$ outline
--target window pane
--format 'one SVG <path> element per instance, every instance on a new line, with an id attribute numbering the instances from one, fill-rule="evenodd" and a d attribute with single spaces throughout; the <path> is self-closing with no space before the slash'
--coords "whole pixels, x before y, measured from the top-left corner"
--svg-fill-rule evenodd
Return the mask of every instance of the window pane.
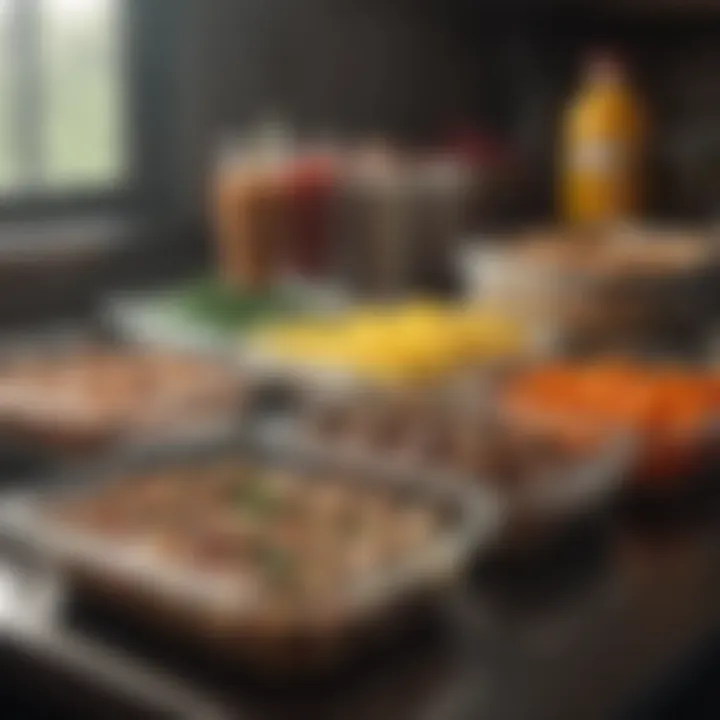
<path id="1" fill-rule="evenodd" d="M 11 92 L 12 74 L 10 63 L 12 58 L 11 47 L 11 0 L 0 0 L 0 193 L 7 191 L 15 184 L 16 176 L 12 149 L 11 132 L 11 109 L 13 104 Z"/>
<path id="2" fill-rule="evenodd" d="M 43 160 L 42 180 L 54 190 L 116 185 L 125 174 L 125 159 L 121 20 L 120 13 L 122 0 L 42 0 L 42 31 L 43 119 L 41 144 Z"/>

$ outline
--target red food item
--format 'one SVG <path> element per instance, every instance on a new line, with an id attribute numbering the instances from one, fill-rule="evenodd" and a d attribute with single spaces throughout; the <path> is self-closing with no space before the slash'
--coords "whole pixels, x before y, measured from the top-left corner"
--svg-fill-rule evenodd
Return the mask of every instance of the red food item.
<path id="1" fill-rule="evenodd" d="M 290 207 L 290 261 L 294 270 L 304 277 L 314 278 L 327 272 L 330 259 L 330 206 L 336 182 L 336 168 L 332 159 L 324 157 L 311 157 L 298 161 L 291 169 L 288 176 Z"/>

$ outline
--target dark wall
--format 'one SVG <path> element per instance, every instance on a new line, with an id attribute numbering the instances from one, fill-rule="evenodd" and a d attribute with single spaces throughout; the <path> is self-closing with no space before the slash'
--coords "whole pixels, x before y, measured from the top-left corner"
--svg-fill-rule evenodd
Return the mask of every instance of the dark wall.
<path id="1" fill-rule="evenodd" d="M 304 130 L 317 130 L 327 126 L 350 132 L 386 131 L 423 136 L 448 114 L 457 114 L 473 108 L 485 92 L 490 69 L 477 62 L 479 56 L 494 57 L 496 66 L 504 60 L 503 39 L 495 37 L 490 48 L 482 32 L 470 44 L 459 40 L 454 15 L 441 3 L 376 0 L 242 0 L 213 0 L 205 6 L 208 14 L 208 56 L 215 69 L 209 84 L 210 99 L 218 113 L 222 125 L 241 125 L 268 111 L 279 113 Z M 494 113 L 500 103 L 491 103 Z"/>
<path id="2" fill-rule="evenodd" d="M 206 147 L 212 147 L 224 132 L 232 132 L 269 114 L 286 119 L 295 128 L 312 135 L 328 129 L 343 136 L 383 135 L 409 142 L 430 142 L 456 124 L 470 121 L 503 137 L 525 137 L 543 132 L 544 75 L 538 65 L 531 29 L 507 13 L 476 13 L 474 3 L 415 0 L 208 0 L 202 4 L 203 25 L 201 45 Z"/>
<path id="3" fill-rule="evenodd" d="M 653 210 L 659 214 L 700 216 L 713 212 L 718 202 L 720 142 L 720 86 L 715 79 L 720 69 L 720 16 L 711 5 L 699 11 L 683 3 L 668 12 L 653 11 L 650 0 L 640 12 L 629 11 L 623 3 L 584 2 L 560 3 L 507 0 L 503 3 L 459 0 L 196 0 L 189 47 L 197 54 L 193 94 L 195 191 L 199 190 L 210 150 L 224 133 L 240 129 L 270 113 L 288 120 L 293 126 L 311 134 L 328 129 L 348 135 L 379 133 L 410 141 L 428 141 L 459 121 L 470 121 L 514 142 L 532 179 L 529 200 L 539 212 L 551 207 L 554 146 L 559 110 L 574 86 L 584 52 L 596 45 L 616 46 L 627 56 L 639 88 L 646 97 L 654 121 Z"/>

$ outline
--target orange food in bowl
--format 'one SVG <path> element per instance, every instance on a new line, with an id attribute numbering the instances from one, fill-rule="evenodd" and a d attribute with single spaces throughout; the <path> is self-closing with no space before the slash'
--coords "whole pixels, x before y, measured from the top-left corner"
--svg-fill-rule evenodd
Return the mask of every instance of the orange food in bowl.
<path id="1" fill-rule="evenodd" d="M 530 418 L 536 423 L 544 423 L 559 430 L 573 425 L 603 427 L 607 430 L 628 429 L 638 434 L 643 448 L 638 480 L 663 484 L 672 478 L 680 479 L 713 449 L 708 441 L 708 431 L 720 415 L 720 383 L 717 376 L 704 371 L 673 367 L 656 367 L 633 364 L 622 360 L 611 359 L 588 364 L 568 365 L 553 365 L 532 371 L 512 384 L 508 392 L 508 410 L 519 420 Z"/>

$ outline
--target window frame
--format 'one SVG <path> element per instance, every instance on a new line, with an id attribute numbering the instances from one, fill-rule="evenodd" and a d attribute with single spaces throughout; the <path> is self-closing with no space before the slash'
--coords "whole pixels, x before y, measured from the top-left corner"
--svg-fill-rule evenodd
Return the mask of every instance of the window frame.
<path id="1" fill-rule="evenodd" d="M 119 31 L 122 35 L 121 102 L 125 115 L 123 126 L 124 139 L 125 167 L 121 180 L 116 186 L 79 186 L 66 189 L 18 191 L 0 194 L 0 222 L 102 214 L 153 213 L 161 203 L 169 178 L 168 159 L 173 151 L 170 124 L 173 114 L 166 91 L 174 46 L 173 0 L 150 2 L 143 0 L 120 0 L 120 16 Z M 41 110 L 31 92 L 30 107 L 21 111 L 20 116 L 37 115 Z M 38 7 L 40 0 L 10 0 L 27 8 Z M 37 52 L 37 42 L 31 38 L 22 52 Z M 28 39 L 19 35 L 12 49 L 17 50 Z M 22 80 L 22 73 L 17 71 L 14 81 Z M 29 62 L 37 68 L 37 56 Z M 25 147 L 24 152 L 33 152 L 33 148 Z"/>

